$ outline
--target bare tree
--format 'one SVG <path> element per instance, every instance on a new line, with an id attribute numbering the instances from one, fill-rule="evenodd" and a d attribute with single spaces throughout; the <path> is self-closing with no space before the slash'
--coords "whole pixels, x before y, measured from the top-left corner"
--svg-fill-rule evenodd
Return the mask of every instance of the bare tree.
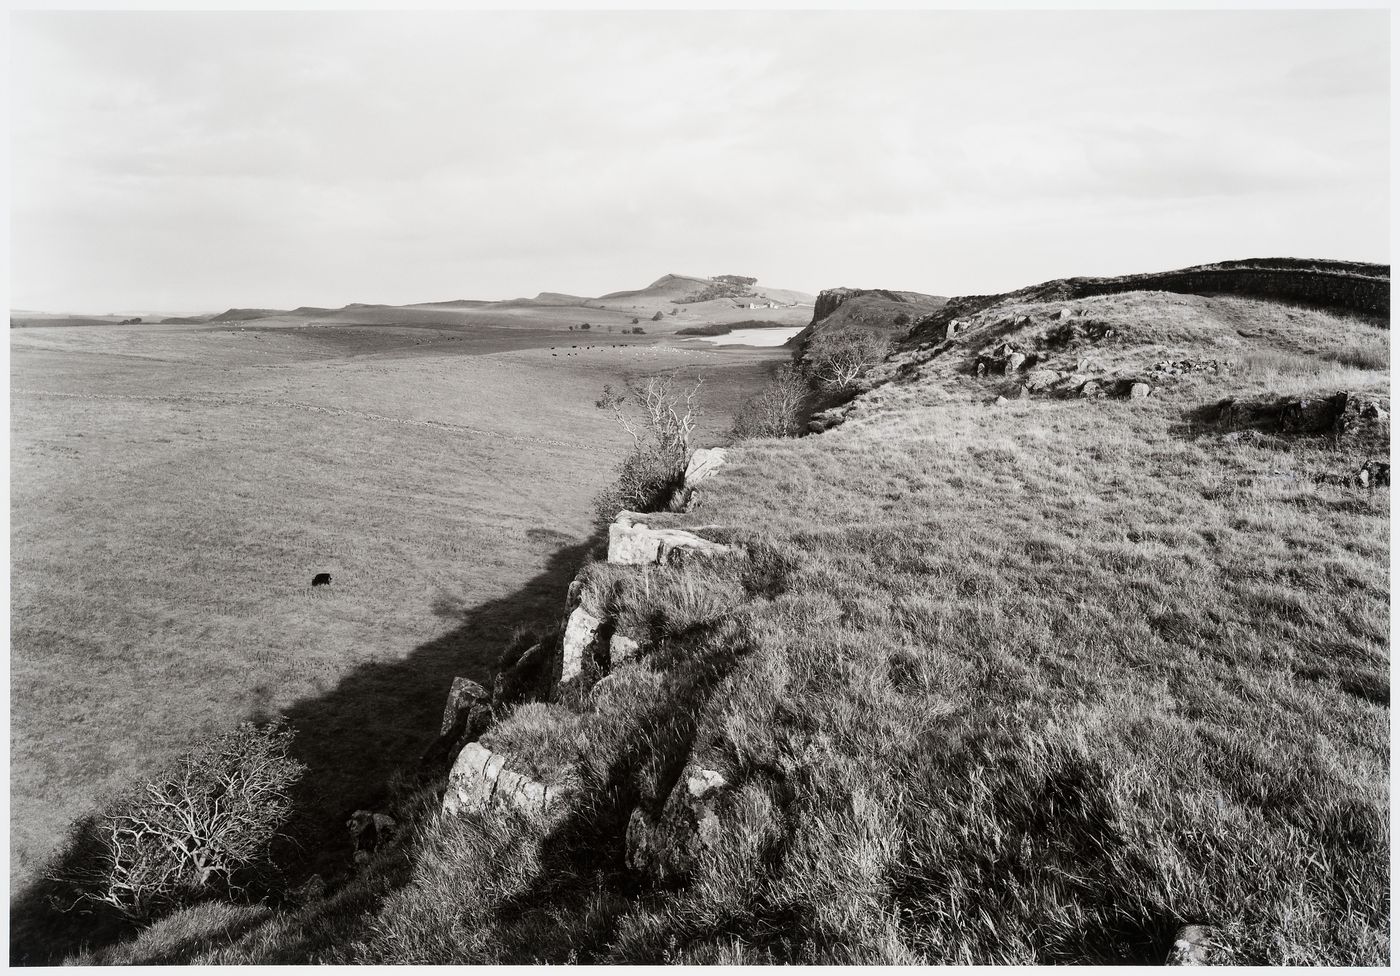
<path id="1" fill-rule="evenodd" d="M 698 375 L 694 385 L 687 388 L 677 385 L 673 376 L 650 377 L 642 386 L 629 385 L 625 391 L 617 391 L 610 385 L 605 385 L 602 396 L 596 403 L 597 408 L 610 410 L 619 426 L 632 438 L 634 449 L 653 448 L 668 456 L 679 455 L 683 465 L 700 410 L 699 398 L 704 380 Z"/>
<path id="2" fill-rule="evenodd" d="M 617 423 L 632 438 L 633 448 L 619 465 L 617 482 L 595 498 L 595 508 L 600 524 L 610 522 L 619 510 L 655 511 L 668 505 L 682 483 L 691 440 L 700 411 L 700 395 L 704 380 L 698 375 L 693 386 L 682 386 L 670 375 L 649 378 L 644 385 L 629 385 L 623 392 L 606 385 L 596 407 L 611 411 Z"/>
<path id="3" fill-rule="evenodd" d="M 267 864 L 270 845 L 291 811 L 290 791 L 305 769 L 289 752 L 292 732 L 280 723 L 259 728 L 247 722 L 181 758 L 159 776 L 116 800 L 106 813 L 89 819 L 80 830 L 79 845 L 84 855 L 58 879 L 77 888 L 76 902 L 89 901 L 109 904 L 126 915 L 140 918 L 211 892 L 238 893 L 243 870 Z"/>

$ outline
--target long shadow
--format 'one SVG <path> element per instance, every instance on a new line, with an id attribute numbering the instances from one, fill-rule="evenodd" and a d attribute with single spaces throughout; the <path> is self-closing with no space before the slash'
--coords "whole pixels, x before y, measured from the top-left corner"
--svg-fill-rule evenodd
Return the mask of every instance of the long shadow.
<path id="1" fill-rule="evenodd" d="M 333 880 L 352 871 L 354 849 L 345 821 L 356 808 L 374 809 L 387 799 L 386 783 L 396 771 L 418 773 L 420 757 L 438 734 L 442 711 L 453 679 L 461 675 L 491 687 L 500 652 L 517 626 L 549 627 L 562 617 L 567 586 L 598 541 L 597 535 L 584 542 L 562 546 L 551 555 L 544 570 L 509 595 L 467 608 L 439 606 L 437 612 L 454 620 L 451 630 L 418 646 L 400 661 L 365 663 L 344 676 L 331 691 L 300 702 L 282 713 L 296 731 L 294 754 L 308 769 L 294 793 L 294 813 L 287 832 L 295 843 L 284 855 L 284 872 L 277 886 L 286 891 L 316 873 Z M 53 965 L 80 951 L 98 951 L 133 935 L 137 928 L 113 911 L 61 909 L 55 902 L 71 890 L 44 877 L 14 896 L 11 903 L 11 965 Z M 67 873 L 87 856 L 75 833 L 48 867 L 47 875 Z M 541 542 L 572 538 L 537 529 Z M 252 721 L 271 717 L 254 713 Z"/>

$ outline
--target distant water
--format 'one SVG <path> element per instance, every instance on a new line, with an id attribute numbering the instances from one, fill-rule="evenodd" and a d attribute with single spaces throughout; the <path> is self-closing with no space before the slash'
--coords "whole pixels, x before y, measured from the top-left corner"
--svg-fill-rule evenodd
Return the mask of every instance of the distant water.
<path id="1" fill-rule="evenodd" d="M 693 337 L 712 344 L 723 345 L 741 345 L 771 347 L 781 345 L 802 331 L 804 327 L 778 327 L 776 328 L 759 328 L 739 329 L 721 336 L 705 336 Z"/>

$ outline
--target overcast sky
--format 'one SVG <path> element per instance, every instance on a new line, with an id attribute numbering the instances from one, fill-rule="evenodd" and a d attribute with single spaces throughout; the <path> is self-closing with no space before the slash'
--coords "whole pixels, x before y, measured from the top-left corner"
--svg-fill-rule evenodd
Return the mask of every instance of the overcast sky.
<path id="1" fill-rule="evenodd" d="M 643 285 L 665 273 L 756 275 L 765 284 L 813 291 L 842 284 L 953 294 L 996 292 L 1056 277 L 1160 270 L 1219 259 L 1275 255 L 1389 261 L 1389 28 L 1387 12 L 694 13 L 69 13 L 12 15 L 12 307 L 64 311 L 178 311 L 511 297 L 551 290 L 593 295 Z"/>

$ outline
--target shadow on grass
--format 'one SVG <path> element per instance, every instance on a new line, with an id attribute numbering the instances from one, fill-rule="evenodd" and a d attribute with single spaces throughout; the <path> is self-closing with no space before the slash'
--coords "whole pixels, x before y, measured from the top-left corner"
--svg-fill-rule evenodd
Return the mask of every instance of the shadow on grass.
<path id="1" fill-rule="evenodd" d="M 463 676 L 491 687 L 500 652 L 516 627 L 553 622 L 562 615 L 567 585 L 599 538 L 557 548 L 543 571 L 510 595 L 471 607 L 440 605 L 435 612 L 455 622 L 447 633 L 421 644 L 400 661 L 367 663 L 351 671 L 326 693 L 300 702 L 282 713 L 297 732 L 293 751 L 308 770 L 294 793 L 294 815 L 287 831 L 297 844 L 283 862 L 287 868 L 279 888 L 286 891 L 317 872 L 328 878 L 345 873 L 353 863 L 353 847 L 345 821 L 354 809 L 374 809 L 387 799 L 386 781 L 397 771 L 417 773 L 422 752 L 436 739 L 443 708 L 454 677 Z M 11 897 L 11 965 L 54 965 L 77 952 L 100 950 L 132 936 L 138 928 L 112 910 L 61 910 L 55 903 L 69 889 L 43 878 Z M 83 856 L 72 835 L 49 865 L 45 875 L 66 874 Z M 272 716 L 255 713 L 247 717 L 258 722 Z"/>

